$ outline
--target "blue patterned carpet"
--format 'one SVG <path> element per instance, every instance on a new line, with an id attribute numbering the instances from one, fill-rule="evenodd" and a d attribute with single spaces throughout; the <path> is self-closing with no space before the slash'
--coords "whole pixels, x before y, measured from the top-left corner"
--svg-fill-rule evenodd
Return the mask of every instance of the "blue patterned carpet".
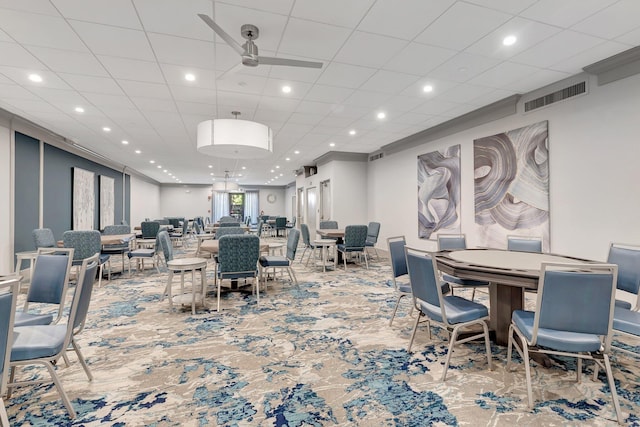
<path id="1" fill-rule="evenodd" d="M 387 325 L 396 299 L 388 281 L 390 269 L 384 260 L 371 262 L 369 270 L 350 265 L 348 270 L 323 273 L 315 266 L 294 265 L 300 285 L 294 286 L 287 280 L 274 281 L 262 296 L 259 306 L 251 294 L 224 293 L 221 313 L 200 308 L 195 316 L 185 307 L 170 312 L 167 301 L 159 301 L 167 278 L 151 269 L 130 278 L 114 279 L 95 291 L 86 329 L 78 339 L 96 379 L 89 383 L 73 353 L 69 368 L 61 361 L 57 370 L 79 416 L 71 421 L 52 385 L 18 389 L 6 403 L 12 425 L 81 426 L 191 426 L 210 425 L 233 426 L 408 426 L 615 425 L 615 415 L 602 369 L 599 381 L 592 381 L 592 365 L 586 364 L 582 383 L 575 383 L 575 361 L 555 358 L 556 365 L 548 369 L 533 365 L 535 409 L 527 409 L 524 366 L 518 361 L 513 372 L 505 372 L 506 349 L 493 345 L 494 369 L 488 372 L 482 343 L 461 345 L 454 353 L 446 383 L 439 382 L 447 349 L 444 332 L 434 327 L 434 340 L 430 342 L 425 328 L 418 331 L 412 354 L 406 352 L 414 317 L 409 316 L 408 302 L 402 304 L 392 327 Z M 628 425 L 639 425 L 639 369 L 636 361 L 620 355 L 614 362 L 614 372 L 625 420 Z M 20 370 L 16 378 L 47 376 L 46 371 L 37 368 Z M 207 303 L 214 308 L 215 298 L 212 292 Z M 486 302 L 486 294 L 475 299 Z M 213 277 L 209 281 L 213 293 Z"/>

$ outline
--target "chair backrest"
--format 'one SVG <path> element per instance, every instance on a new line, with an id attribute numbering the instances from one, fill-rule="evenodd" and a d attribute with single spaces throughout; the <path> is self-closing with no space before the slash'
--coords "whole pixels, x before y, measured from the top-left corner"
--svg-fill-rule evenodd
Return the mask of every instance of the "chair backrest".
<path id="1" fill-rule="evenodd" d="M 408 273 L 405 251 L 406 241 L 404 236 L 396 236 L 387 238 L 390 260 L 394 282 L 395 284 L 395 278 L 402 276 Z"/>
<path id="2" fill-rule="evenodd" d="M 380 229 L 380 223 L 378 222 L 369 222 L 366 240 L 367 243 L 373 244 L 377 243 L 378 238 Z"/>
<path id="3" fill-rule="evenodd" d="M 532 340 L 535 345 L 539 328 L 606 336 L 610 334 L 615 300 L 615 282 L 617 278 L 617 266 L 610 264 L 569 264 L 543 263 L 541 267 L 541 274 L 538 286 L 538 293 Z"/>
<path id="4" fill-rule="evenodd" d="M 294 216 L 290 224 L 290 228 L 291 226 L 292 228 L 295 227 L 296 223 L 296 217 Z"/>
<path id="5" fill-rule="evenodd" d="M 57 317 L 53 323 L 57 323 L 63 315 L 64 303 L 68 285 L 74 250 L 73 248 L 59 248 L 55 254 L 39 254 L 36 259 L 23 311 L 27 312 L 30 303 L 54 304 L 59 305 Z"/>
<path id="6" fill-rule="evenodd" d="M 219 241 L 218 262 L 219 273 L 223 275 L 226 273 L 255 272 L 257 269 L 257 264 L 260 253 L 260 245 L 258 236 L 248 235 L 229 235 L 221 237 Z"/>
<path id="7" fill-rule="evenodd" d="M 9 368 L 9 363 L 12 344 L 14 337 L 13 325 L 16 308 L 16 302 L 19 289 L 19 279 L 11 279 L 13 280 L 0 281 L 0 396 L 4 396 L 7 391 L 7 387 Z"/>
<path id="8" fill-rule="evenodd" d="M 201 234 L 202 232 L 202 227 L 199 221 L 195 221 L 194 220 L 193 225 L 195 229 L 196 234 Z"/>
<path id="9" fill-rule="evenodd" d="M 437 236 L 438 251 L 447 250 L 466 249 L 466 238 L 464 234 L 456 235 L 448 235 L 445 234 Z"/>
<path id="10" fill-rule="evenodd" d="M 234 219 L 231 220 L 233 221 L 221 222 L 219 224 L 219 228 L 232 227 L 239 227 L 240 225 L 241 224 Z"/>
<path id="11" fill-rule="evenodd" d="M 36 248 L 45 247 L 55 247 L 56 243 L 54 235 L 51 229 L 47 228 L 42 228 L 38 229 L 33 229 L 32 234 L 34 242 Z"/>
<path id="12" fill-rule="evenodd" d="M 277 217 L 275 221 L 276 221 L 275 223 L 276 229 L 282 229 L 286 228 L 286 225 L 287 221 L 286 217 Z"/>
<path id="13" fill-rule="evenodd" d="M 217 229 L 215 237 L 216 239 L 220 239 L 220 237 L 227 235 L 238 235 L 245 234 L 245 233 L 244 229 L 240 227 L 235 224 L 232 224 L 237 226 L 229 227 L 221 227 Z"/>
<path id="14" fill-rule="evenodd" d="M 621 290 L 635 294 L 640 296 L 640 247 L 638 246 L 615 243 L 611 243 L 608 256 L 607 262 L 618 266 L 618 275 L 616 287 Z"/>
<path id="15" fill-rule="evenodd" d="M 412 291 L 413 297 L 418 299 L 433 306 L 442 308 L 442 291 L 437 278 L 438 274 L 436 263 L 432 256 L 427 252 L 413 248 L 405 247 L 405 253 L 410 283 Z M 443 309 L 441 314 L 446 324 L 446 317 Z"/>
<path id="16" fill-rule="evenodd" d="M 535 253 L 542 253 L 542 239 L 538 237 L 518 236 L 507 236 L 507 249 L 510 251 L 528 252 Z"/>
<path id="17" fill-rule="evenodd" d="M 336 221 L 328 220 L 326 221 L 320 221 L 319 225 L 319 229 L 338 229 L 338 222 Z"/>
<path id="18" fill-rule="evenodd" d="M 298 245 L 300 236 L 300 232 L 296 229 L 291 229 L 289 233 L 287 240 L 287 249 L 286 256 L 289 260 L 293 261 L 294 260 Z"/>
<path id="19" fill-rule="evenodd" d="M 263 229 L 264 222 L 261 218 L 258 223 L 258 224 L 257 228 L 256 233 L 258 237 L 261 237 Z"/>
<path id="20" fill-rule="evenodd" d="M 160 223 L 156 221 L 145 221 L 141 223 L 142 238 L 146 239 L 150 239 L 155 238 L 160 228 Z"/>
<path id="21" fill-rule="evenodd" d="M 84 327 L 86 317 L 88 312 L 96 276 L 98 265 L 98 260 L 99 256 L 96 253 L 96 256 L 88 258 L 83 261 L 78 279 L 78 283 L 82 283 L 80 290 L 80 294 L 78 297 L 78 303 L 73 317 L 71 317 L 73 325 L 73 333 L 76 334 L 80 332 Z"/>
<path id="22" fill-rule="evenodd" d="M 229 222 L 233 223 L 238 221 L 236 219 L 230 216 L 224 216 L 220 218 L 218 222 L 221 224 Z"/>
<path id="23" fill-rule="evenodd" d="M 183 236 L 186 236 L 188 232 L 188 224 L 189 222 L 184 218 L 181 219 L 182 223 L 182 232 Z"/>
<path id="24" fill-rule="evenodd" d="M 158 242 L 163 254 L 166 262 L 173 260 L 173 249 L 170 237 L 166 230 L 162 230 L 158 232 L 156 240 L 156 252 L 158 249 Z"/>
<path id="25" fill-rule="evenodd" d="M 180 219 L 177 217 L 169 217 L 168 220 L 170 225 L 174 227 L 174 229 L 178 229 L 180 226 Z"/>
<path id="26" fill-rule="evenodd" d="M 248 216 L 245 218 L 245 222 L 244 220 L 245 225 L 249 226 L 251 223 L 251 218 L 252 217 Z"/>
<path id="27" fill-rule="evenodd" d="M 100 232 L 96 230 L 71 230 L 63 232 L 63 237 L 64 247 L 69 248 L 74 248 L 73 257 L 74 261 L 80 261 L 90 257 L 97 253 L 100 253 L 102 248 L 101 237 Z"/>
<path id="28" fill-rule="evenodd" d="M 303 242 L 306 247 L 310 247 L 311 246 L 310 239 L 310 234 L 309 229 L 307 224 L 303 223 L 302 223 L 300 227 L 302 235 Z"/>
<path id="29" fill-rule="evenodd" d="M 104 227 L 103 234 L 106 235 L 114 235 L 127 234 L 131 233 L 131 229 L 130 226 L 126 225 L 108 225 Z"/>
<path id="30" fill-rule="evenodd" d="M 154 222 L 158 222 L 159 225 L 170 225 L 170 223 L 168 219 L 164 218 L 160 219 L 155 219 Z"/>
<path id="31" fill-rule="evenodd" d="M 366 243 L 367 229 L 367 225 L 349 225 L 345 227 L 344 243 L 345 247 L 356 248 L 364 247 Z"/>

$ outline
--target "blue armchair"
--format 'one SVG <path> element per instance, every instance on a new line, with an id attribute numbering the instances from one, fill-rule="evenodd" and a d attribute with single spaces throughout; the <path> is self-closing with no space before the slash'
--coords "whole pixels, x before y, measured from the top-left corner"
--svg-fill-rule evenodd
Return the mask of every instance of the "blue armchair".
<path id="1" fill-rule="evenodd" d="M 368 264 L 367 255 L 365 249 L 365 245 L 367 233 L 367 225 L 348 225 L 345 229 L 344 242 L 336 245 L 337 251 L 343 254 L 343 259 L 345 270 L 347 269 L 346 254 L 362 254 L 365 260 L 366 267 L 368 270 Z"/>

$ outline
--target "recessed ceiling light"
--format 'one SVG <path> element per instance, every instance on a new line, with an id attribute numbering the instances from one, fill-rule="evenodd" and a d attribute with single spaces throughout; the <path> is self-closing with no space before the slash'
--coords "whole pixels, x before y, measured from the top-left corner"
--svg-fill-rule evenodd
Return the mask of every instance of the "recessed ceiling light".
<path id="1" fill-rule="evenodd" d="M 126 140 L 122 140 L 122 144 L 124 145 L 128 145 L 130 143 Z"/>
<path id="2" fill-rule="evenodd" d="M 290 158 L 288 157 L 284 159 L 286 160 L 284 161 L 290 161 Z"/>
<path id="3" fill-rule="evenodd" d="M 423 92 L 428 93 L 433 91 L 433 86 L 429 85 L 425 85 L 423 88 Z"/>
<path id="4" fill-rule="evenodd" d="M 137 154 L 141 154 L 141 150 L 135 150 L 136 155 Z"/>
<path id="5" fill-rule="evenodd" d="M 106 126 L 101 129 L 105 132 L 110 132 L 111 130 L 111 128 L 110 127 L 106 127 Z"/>
<path id="6" fill-rule="evenodd" d="M 294 154 L 300 154 L 300 151 L 296 150 L 295 149 Z"/>
<path id="7" fill-rule="evenodd" d="M 172 173 L 168 173 L 169 176 L 173 176 L 173 174 Z"/>
<path id="8" fill-rule="evenodd" d="M 195 81 L 196 78 L 194 74 L 190 73 L 186 73 L 188 74 L 185 74 L 185 80 L 190 81 Z"/>
<path id="9" fill-rule="evenodd" d="M 377 118 L 380 119 L 384 119 L 386 117 L 386 113 L 382 112 L 378 112 L 380 113 L 377 113 Z"/>
<path id="10" fill-rule="evenodd" d="M 351 130 L 350 129 L 349 134 L 353 136 L 354 134 L 355 136 L 356 132 L 355 130 Z"/>
<path id="11" fill-rule="evenodd" d="M 162 171 L 165 173 L 167 173 L 167 170 L 165 169 Z"/>
<path id="12" fill-rule="evenodd" d="M 155 160 L 150 160 L 149 162 L 152 164 L 156 163 L 155 162 Z"/>
<path id="13" fill-rule="evenodd" d="M 211 176 L 215 175 L 213 174 L 215 173 L 210 173 Z"/>
<path id="14" fill-rule="evenodd" d="M 212 165 L 208 165 L 208 168 L 212 169 L 210 168 L 214 167 Z"/>
<path id="15" fill-rule="evenodd" d="M 29 80 L 33 81 L 38 83 L 43 81 L 43 79 L 40 75 L 33 73 L 28 76 Z"/>
<path id="16" fill-rule="evenodd" d="M 242 174 L 238 174 L 239 178 L 240 177 L 244 176 Z"/>
<path id="17" fill-rule="evenodd" d="M 282 92 L 285 93 L 289 93 L 293 90 L 292 89 L 290 86 L 286 86 L 286 85 L 282 87 Z"/>
<path id="18" fill-rule="evenodd" d="M 281 178 L 283 175 L 283 173 L 281 173 L 280 176 Z"/>
<path id="19" fill-rule="evenodd" d="M 509 35 L 503 39 L 503 45 L 508 46 L 510 46 L 516 43 L 517 39 L 517 37 L 513 35 Z"/>
<path id="20" fill-rule="evenodd" d="M 85 111 L 83 107 L 78 106 L 77 108 L 76 106 L 74 110 L 78 113 L 84 113 Z"/>
<path id="21" fill-rule="evenodd" d="M 328 145 L 331 147 L 335 147 L 335 143 L 332 142 Z"/>
<path id="22" fill-rule="evenodd" d="M 275 168 L 278 169 L 281 167 L 278 165 L 276 165 Z"/>
<path id="23" fill-rule="evenodd" d="M 272 169 L 272 170 L 269 171 L 272 173 L 276 172 Z"/>

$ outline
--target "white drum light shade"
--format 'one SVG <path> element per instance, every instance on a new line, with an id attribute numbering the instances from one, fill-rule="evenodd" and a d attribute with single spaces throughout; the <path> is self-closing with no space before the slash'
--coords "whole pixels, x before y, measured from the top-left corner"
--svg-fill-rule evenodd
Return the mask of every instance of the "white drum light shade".
<path id="1" fill-rule="evenodd" d="M 267 126 L 256 122 L 234 119 L 215 119 L 199 123 L 197 129 L 197 148 L 200 153 L 223 158 L 246 159 L 264 158 L 272 153 L 272 130 Z"/>

